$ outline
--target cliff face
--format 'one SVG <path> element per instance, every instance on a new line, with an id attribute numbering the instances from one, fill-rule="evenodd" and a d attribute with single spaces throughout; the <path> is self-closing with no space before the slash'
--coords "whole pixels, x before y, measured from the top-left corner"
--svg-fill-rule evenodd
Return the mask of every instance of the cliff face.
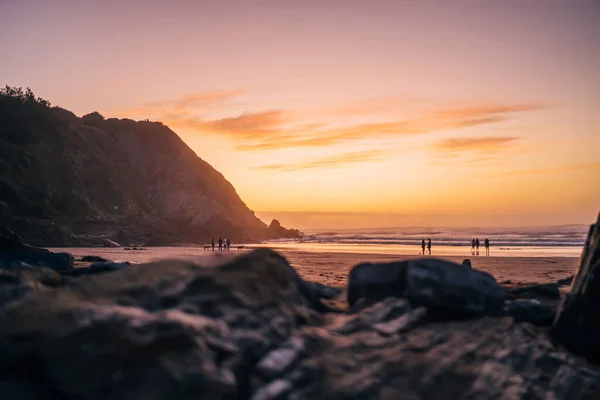
<path id="1" fill-rule="evenodd" d="M 148 244 L 202 243 L 219 236 L 227 237 L 236 242 L 256 241 L 273 238 L 273 234 L 240 199 L 232 185 L 216 170 L 200 158 L 169 128 L 157 122 L 138 122 L 130 120 L 106 119 L 96 113 L 79 118 L 68 111 L 0 95 L 0 219 L 31 244 L 50 246 L 69 245 L 105 245 L 114 241 L 123 245 Z"/>

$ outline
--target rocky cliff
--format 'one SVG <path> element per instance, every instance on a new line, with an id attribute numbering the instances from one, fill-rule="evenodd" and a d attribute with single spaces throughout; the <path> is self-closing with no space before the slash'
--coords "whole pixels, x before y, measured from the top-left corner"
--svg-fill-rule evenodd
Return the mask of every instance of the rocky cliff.
<path id="1" fill-rule="evenodd" d="M 95 112 L 80 118 L 68 111 L 14 92 L 9 95 L 0 96 L 0 220 L 31 244 L 47 246 L 72 245 L 109 245 L 115 242 L 124 245 L 153 245 L 206 242 L 214 236 L 225 236 L 236 242 L 258 241 L 281 236 L 268 228 L 242 201 L 231 184 L 215 169 L 196 155 L 172 130 L 159 122 L 106 118 Z"/>

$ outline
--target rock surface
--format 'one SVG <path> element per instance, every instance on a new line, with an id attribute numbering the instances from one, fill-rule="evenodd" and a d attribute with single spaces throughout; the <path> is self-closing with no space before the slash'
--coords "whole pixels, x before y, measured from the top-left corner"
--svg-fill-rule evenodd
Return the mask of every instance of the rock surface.
<path id="1" fill-rule="evenodd" d="M 7 265 L 11 263 L 18 263 L 22 262 L 31 265 L 43 266 L 58 271 L 64 271 L 72 269 L 74 265 L 74 259 L 72 255 L 68 253 L 54 253 L 47 250 L 31 246 L 23 243 L 22 239 L 5 226 L 0 225 L 0 263 Z"/>
<path id="2" fill-rule="evenodd" d="M 235 243 L 255 242 L 277 237 L 245 204 L 225 177 L 191 150 L 175 132 L 159 122 L 110 118 L 94 113 L 79 118 L 69 111 L 0 94 L 0 221 L 33 245 L 47 247 L 70 246 L 78 247 L 168 245 L 189 243 L 204 244 L 213 237 L 225 236 Z M 281 227 L 277 232 L 290 233 Z"/>
<path id="3" fill-rule="evenodd" d="M 404 297 L 416 306 L 423 306 L 440 317 L 444 318 L 466 317 L 497 314 L 502 308 L 504 300 L 504 292 L 492 276 L 484 272 L 473 270 L 451 262 L 443 260 L 427 258 L 384 264 L 360 264 L 351 271 L 348 285 L 348 301 L 351 306 L 362 297 L 368 305 L 387 297 Z"/>
<path id="4" fill-rule="evenodd" d="M 557 340 L 572 351 L 586 357 L 592 362 L 600 363 L 600 214 L 597 223 L 591 226 L 582 254 L 579 266 L 572 284 L 570 293 L 566 295 L 559 309 L 553 328 L 553 333 Z"/>
<path id="5" fill-rule="evenodd" d="M 560 299 L 560 292 L 559 287 L 557 283 L 549 283 L 547 284 L 541 284 L 531 285 L 510 289 L 506 291 L 507 297 L 516 298 L 536 298 L 543 297 L 551 299 Z"/>
<path id="6" fill-rule="evenodd" d="M 539 326 L 551 326 L 555 318 L 556 314 L 555 308 L 546 304 L 542 304 L 540 301 L 531 299 L 520 299 L 516 300 L 509 300 L 504 303 L 503 315 L 513 317 L 516 322 L 527 322 Z"/>
<path id="7" fill-rule="evenodd" d="M 469 275 L 475 271 L 437 260 L 387 264 L 362 264 L 353 278 L 372 284 L 379 271 L 384 277 L 368 290 L 401 284 L 419 295 L 400 299 L 397 291 L 368 305 L 363 296 L 354 302 L 354 313 L 332 313 L 322 300 L 336 295 L 340 290 L 302 280 L 282 255 L 266 249 L 258 249 L 218 266 L 204 266 L 182 261 L 165 261 L 136 265 L 84 278 L 62 275 L 47 269 L 21 265 L 0 270 L 0 305 L 10 289 L 16 289 L 0 309 L 0 399 L 7 400 L 76 399 L 299 399 L 428 399 L 449 398 L 472 399 L 600 399 L 600 369 L 552 344 L 545 329 L 532 325 L 547 306 L 530 299 L 507 300 L 498 315 L 458 321 L 439 320 L 440 300 L 448 303 L 444 309 L 481 312 L 498 299 L 480 297 L 481 288 L 489 284 L 487 275 Z M 464 297 L 453 297 L 460 286 L 469 294 Z M 372 294 L 362 286 L 359 294 Z"/>

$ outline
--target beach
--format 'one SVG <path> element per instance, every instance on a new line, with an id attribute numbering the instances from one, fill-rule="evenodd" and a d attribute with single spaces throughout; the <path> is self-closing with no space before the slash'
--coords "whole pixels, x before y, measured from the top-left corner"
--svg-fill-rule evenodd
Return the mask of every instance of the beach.
<path id="1" fill-rule="evenodd" d="M 470 259 L 473 268 L 490 273 L 503 285 L 517 285 L 554 282 L 574 274 L 579 258 L 574 256 L 513 256 L 509 257 L 497 256 L 471 256 L 468 249 L 463 249 L 464 255 L 441 255 L 440 258 L 459 263 L 466 258 Z M 259 247 L 270 247 L 284 255 L 300 275 L 305 279 L 338 287 L 346 287 L 349 273 L 353 266 L 365 262 L 391 262 L 424 257 L 416 254 L 387 254 L 383 253 L 330 251 L 301 250 L 291 247 L 277 247 L 277 245 L 262 245 Z M 149 247 L 142 250 L 125 250 L 121 248 L 86 248 L 50 249 L 54 251 L 70 251 L 76 259 L 90 255 L 100 256 L 113 261 L 128 261 L 134 263 L 141 263 L 165 259 L 185 259 L 199 264 L 216 265 L 226 261 L 227 259 L 247 253 L 253 247 L 245 246 L 242 252 L 232 246 L 231 251 L 207 251 L 200 247 Z"/>

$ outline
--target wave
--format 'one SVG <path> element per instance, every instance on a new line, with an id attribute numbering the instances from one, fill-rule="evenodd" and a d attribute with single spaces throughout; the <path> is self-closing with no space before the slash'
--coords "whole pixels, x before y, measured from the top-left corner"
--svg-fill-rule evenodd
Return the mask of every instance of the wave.
<path id="1" fill-rule="evenodd" d="M 483 247 L 484 238 L 489 238 L 491 247 L 583 247 L 587 233 L 587 227 L 578 226 L 561 229 L 524 229 L 520 231 L 514 229 L 501 231 L 486 232 L 482 229 L 471 230 L 461 229 L 408 229 L 403 232 L 393 232 L 389 229 L 337 233 L 329 231 L 308 233 L 301 239 L 301 243 L 342 244 L 389 245 L 409 245 L 420 247 L 421 240 L 431 238 L 433 246 L 471 246 L 472 238 L 479 238 L 481 247 Z M 296 242 L 299 240 L 282 240 L 276 242 Z"/>

